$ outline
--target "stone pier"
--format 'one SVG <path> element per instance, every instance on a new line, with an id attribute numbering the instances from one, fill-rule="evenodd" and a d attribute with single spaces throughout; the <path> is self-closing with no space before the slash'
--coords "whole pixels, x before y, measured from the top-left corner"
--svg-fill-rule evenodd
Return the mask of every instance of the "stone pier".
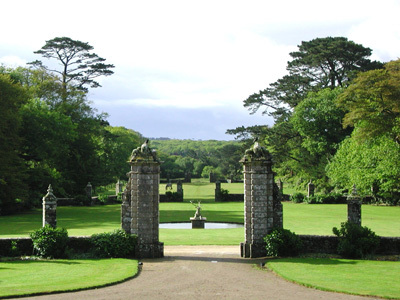
<path id="1" fill-rule="evenodd" d="M 348 222 L 350 222 L 361 226 L 361 211 L 362 201 L 360 197 L 359 197 L 357 193 L 356 186 L 354 185 L 352 190 L 352 194 L 351 195 L 347 197 L 348 215 Z"/>
<path id="2" fill-rule="evenodd" d="M 51 185 L 49 185 L 47 192 L 47 193 L 42 199 L 43 212 L 42 225 L 44 228 L 47 224 L 54 228 L 56 228 L 57 224 L 56 212 L 57 208 L 57 198 L 54 196 L 53 191 Z"/>
<path id="3" fill-rule="evenodd" d="M 268 151 L 256 141 L 254 145 L 251 149 L 247 150 L 245 155 L 241 161 L 244 166 L 244 173 L 245 229 L 245 242 L 241 244 L 241 256 L 251 258 L 266 256 L 264 237 L 274 229 L 282 227 L 282 206 L 280 202 L 279 191 L 274 180 L 274 174 L 272 170 L 272 158 Z"/>
<path id="4" fill-rule="evenodd" d="M 156 258 L 163 257 L 163 243 L 159 243 L 159 192 L 160 170 L 160 163 L 156 157 L 155 153 L 148 146 L 148 141 L 140 147 L 133 150 L 130 162 L 131 170 L 128 174 L 128 183 L 123 195 L 123 202 L 121 208 L 121 217 L 122 229 L 131 234 L 136 234 L 138 237 L 138 243 L 136 249 L 136 256 L 140 258 Z"/>

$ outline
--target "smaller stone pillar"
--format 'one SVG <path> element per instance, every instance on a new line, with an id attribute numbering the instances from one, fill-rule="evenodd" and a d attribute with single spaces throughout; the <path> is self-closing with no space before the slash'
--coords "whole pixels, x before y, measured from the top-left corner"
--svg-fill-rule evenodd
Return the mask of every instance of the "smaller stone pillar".
<path id="1" fill-rule="evenodd" d="M 118 180 L 116 184 L 116 194 L 117 196 L 121 193 L 123 192 L 123 183 Z"/>
<path id="2" fill-rule="evenodd" d="M 216 181 L 216 174 L 212 172 L 210 172 L 209 175 L 209 182 L 211 183 L 215 183 Z"/>
<path id="3" fill-rule="evenodd" d="M 185 177 L 184 181 L 187 183 L 191 183 L 191 172 L 187 172 L 185 173 Z"/>
<path id="4" fill-rule="evenodd" d="M 177 185 L 177 193 L 179 197 L 180 200 L 181 198 L 183 202 L 183 188 L 181 180 L 178 180 Z"/>
<path id="5" fill-rule="evenodd" d="M 315 190 L 315 186 L 312 182 L 312 180 L 310 180 L 310 182 L 308 184 L 308 197 L 310 197 L 314 196 Z"/>
<path id="6" fill-rule="evenodd" d="M 283 182 L 280 178 L 278 181 L 278 185 L 280 193 L 283 195 Z"/>
<path id="7" fill-rule="evenodd" d="M 221 183 L 220 181 L 216 181 L 215 184 L 216 184 L 215 191 L 215 202 L 222 202 L 221 191 Z"/>
<path id="8" fill-rule="evenodd" d="M 92 186 L 90 182 L 89 181 L 86 187 L 85 186 L 85 191 L 88 198 L 91 199 L 92 197 Z"/>
<path id="9" fill-rule="evenodd" d="M 352 194 L 347 197 L 348 215 L 348 222 L 350 222 L 361 226 L 361 207 L 362 203 L 361 199 L 358 195 L 357 192 L 356 187 L 357 186 L 353 185 Z"/>
<path id="10" fill-rule="evenodd" d="M 56 228 L 57 222 L 56 216 L 57 202 L 57 198 L 54 196 L 53 191 L 51 185 L 49 185 L 47 192 L 47 194 L 42 198 L 43 212 L 43 221 L 42 226 L 45 227 L 46 225 L 50 225 L 51 227 Z"/>

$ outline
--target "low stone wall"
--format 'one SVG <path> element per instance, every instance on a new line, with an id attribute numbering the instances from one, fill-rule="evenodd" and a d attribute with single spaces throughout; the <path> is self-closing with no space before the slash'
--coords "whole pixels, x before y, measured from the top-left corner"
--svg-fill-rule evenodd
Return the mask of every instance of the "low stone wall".
<path id="1" fill-rule="evenodd" d="M 316 253 L 337 254 L 338 237 L 333 236 L 298 235 L 303 242 L 303 253 Z M 17 256 L 28 256 L 33 254 L 33 249 L 32 240 L 28 237 L 24 237 L 22 238 L 4 238 L 0 239 L 0 256 L 8 257 Z M 400 255 L 400 237 L 380 237 L 380 245 L 375 254 L 382 255 Z M 71 236 L 69 239 L 68 247 L 79 253 L 84 253 L 89 251 L 91 247 L 90 238 L 89 236 Z M 15 247 L 13 248 L 13 242 Z"/>
<path id="2" fill-rule="evenodd" d="M 303 253 L 316 253 L 337 254 L 337 248 L 339 240 L 337 236 L 327 236 L 305 235 L 299 235 L 303 243 Z M 375 254 L 384 255 L 400 255 L 400 237 L 380 237 L 380 244 Z"/>
<path id="3" fill-rule="evenodd" d="M 244 194 L 224 194 L 219 197 L 216 197 L 215 201 L 218 202 L 243 202 L 244 200 Z"/>

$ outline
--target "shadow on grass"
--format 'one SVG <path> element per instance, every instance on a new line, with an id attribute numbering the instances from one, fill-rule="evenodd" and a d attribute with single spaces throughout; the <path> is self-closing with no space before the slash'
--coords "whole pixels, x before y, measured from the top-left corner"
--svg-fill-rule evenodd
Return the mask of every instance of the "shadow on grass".
<path id="1" fill-rule="evenodd" d="M 78 265 L 82 264 L 81 262 L 62 260 L 33 260 L 25 259 L 23 260 L 14 260 L 2 262 L 0 263 L 5 264 L 24 264 L 37 263 L 54 264 L 73 265 Z"/>
<path id="2" fill-rule="evenodd" d="M 281 263 L 279 262 L 288 263 L 304 264 L 315 265 L 342 265 L 346 264 L 349 265 L 353 265 L 357 264 L 357 261 L 349 260 L 344 260 L 332 258 L 276 258 L 278 259 L 273 259 L 269 260 L 269 262 L 276 263 Z"/>

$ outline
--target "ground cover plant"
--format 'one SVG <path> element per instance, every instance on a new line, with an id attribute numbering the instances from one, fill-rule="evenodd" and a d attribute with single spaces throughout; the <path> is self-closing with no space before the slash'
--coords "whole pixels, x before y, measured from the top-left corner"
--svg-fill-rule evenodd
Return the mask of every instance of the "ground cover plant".
<path id="1" fill-rule="evenodd" d="M 395 279 L 400 277 L 400 263 L 396 261 L 347 260 L 347 259 L 320 258 L 287 258 L 268 261 L 267 267 L 286 279 L 306 286 L 329 291 L 342 292 L 351 294 L 366 295 L 388 298 L 400 298 L 400 281 Z"/>
<path id="2" fill-rule="evenodd" d="M 86 259 L 84 260 L 26 260 L 0 261 L 0 298 L 5 297 L 39 294 L 60 291 L 68 291 L 98 287 L 114 283 L 123 281 L 136 275 L 138 271 L 138 261 L 126 259 Z"/>

